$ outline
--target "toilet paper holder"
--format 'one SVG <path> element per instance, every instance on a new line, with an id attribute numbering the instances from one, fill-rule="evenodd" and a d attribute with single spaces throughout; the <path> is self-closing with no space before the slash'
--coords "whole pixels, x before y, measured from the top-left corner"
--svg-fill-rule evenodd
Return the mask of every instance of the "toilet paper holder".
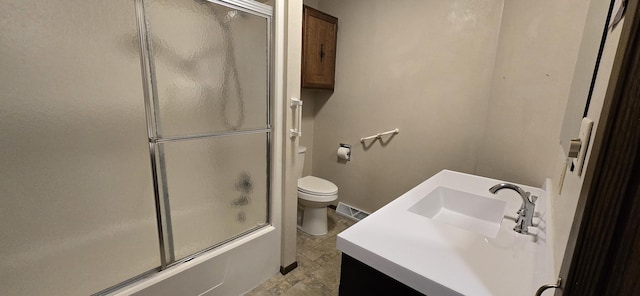
<path id="1" fill-rule="evenodd" d="M 350 161 L 351 153 L 351 145 L 342 143 L 340 143 L 338 148 L 337 155 L 338 153 L 338 158 Z M 346 152 L 345 154 L 345 150 L 346 148 Z"/>

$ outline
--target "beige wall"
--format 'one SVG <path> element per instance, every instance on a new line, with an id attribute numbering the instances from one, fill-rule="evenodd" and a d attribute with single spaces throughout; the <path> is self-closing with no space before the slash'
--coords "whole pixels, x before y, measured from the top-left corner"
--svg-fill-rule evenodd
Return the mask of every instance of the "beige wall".
<path id="1" fill-rule="evenodd" d="M 538 186 L 549 176 L 558 190 L 563 185 L 563 193 L 553 196 L 556 239 L 554 243 L 556 267 L 560 266 L 583 180 L 569 171 L 562 181 L 566 160 L 558 139 L 571 87 L 584 82 L 574 81 L 574 71 L 589 71 L 588 67 L 576 66 L 588 12 L 591 17 L 596 5 L 607 6 L 606 0 L 578 1 L 505 1 L 493 1 L 450 1 L 446 3 L 431 1 L 364 1 L 308 0 L 304 2 L 339 18 L 337 81 L 335 92 L 302 91 L 305 102 L 305 126 L 313 128 L 313 139 L 300 139 L 313 152 L 312 174 L 334 181 L 340 188 L 339 200 L 369 211 L 375 210 L 441 169 L 448 168 Z M 620 26 L 608 38 L 589 114 L 597 125 L 620 32 Z M 379 141 L 365 149 L 358 138 L 397 127 L 402 132 L 383 146 Z M 339 142 L 353 144 L 353 161 L 346 163 L 336 160 L 335 151 Z"/>
<path id="2" fill-rule="evenodd" d="M 315 99 L 313 151 L 313 174 L 333 181 L 339 188 L 339 200 L 368 211 L 375 210 L 444 168 L 474 173 L 478 148 L 481 143 L 489 100 L 489 94 L 503 1 L 413 1 L 353 0 L 349 1 L 321 0 L 320 9 L 339 18 L 336 81 L 335 92 L 318 93 Z M 401 133 L 384 144 L 377 141 L 365 147 L 358 141 L 362 137 L 399 127 Z M 337 161 L 336 150 L 341 142 L 353 145 L 352 161 L 345 163 Z"/>
<path id="3" fill-rule="evenodd" d="M 552 176 L 556 158 L 556 149 L 559 142 L 560 131 L 586 17 L 589 1 L 577 0 L 564 1 L 543 0 L 539 1 L 505 1 L 498 51 L 491 90 L 491 107 L 488 112 L 484 138 L 478 159 L 477 174 L 533 185 L 541 185 L 545 178 Z"/>
<path id="4" fill-rule="evenodd" d="M 303 4 L 314 8 L 318 9 L 319 5 L 318 0 L 303 0 Z"/>
<path id="5" fill-rule="evenodd" d="M 599 123 L 609 80 L 621 35 L 622 27 L 622 22 L 616 28 L 608 34 L 603 53 L 587 117 L 594 121 L 593 131 L 589 145 L 587 159 L 585 166 L 585 170 L 580 177 L 575 172 L 571 172 L 564 164 L 564 152 L 561 146 L 558 146 L 558 168 L 554 177 L 557 183 L 562 182 L 561 191 L 555 197 L 553 202 L 554 212 L 554 250 L 556 273 L 558 272 L 563 258 L 574 216 L 578 199 L 581 193 L 586 172 L 591 168 L 589 159 L 596 135 L 595 132 Z M 562 181 L 561 174 L 566 173 Z M 578 136 L 578 131 L 575 131 L 575 135 Z M 607 2 L 604 0 L 599 0 L 599 2 Z"/>
<path id="6" fill-rule="evenodd" d="M 383 1 L 322 1 L 305 1 L 339 18 L 337 84 L 334 92 L 315 92 L 305 95 L 305 113 L 310 112 L 309 98 L 314 100 L 313 118 L 305 123 L 314 129 L 313 139 L 301 139 L 310 149 L 306 171 L 333 181 L 340 187 L 340 201 L 368 210 L 375 210 L 441 169 L 447 168 L 539 186 L 546 177 L 557 175 L 558 139 L 588 7 L 584 1 L 531 3 L 507 1 L 497 1 L 451 1 L 444 3 L 429 1 L 402 3 Z M 366 150 L 358 138 L 397 127 L 402 132 L 384 145 L 377 141 Z M 340 142 L 353 144 L 353 160 L 345 164 L 336 160 L 335 150 Z"/>
<path id="7" fill-rule="evenodd" d="M 314 118 L 315 103 L 317 94 L 310 90 L 302 89 L 301 92 L 301 97 L 303 101 L 302 130 L 303 134 L 299 141 L 299 145 L 307 147 L 306 158 L 305 164 L 303 170 L 303 176 L 311 175 L 313 163 L 312 160 L 313 156 L 314 136 L 315 123 Z"/>

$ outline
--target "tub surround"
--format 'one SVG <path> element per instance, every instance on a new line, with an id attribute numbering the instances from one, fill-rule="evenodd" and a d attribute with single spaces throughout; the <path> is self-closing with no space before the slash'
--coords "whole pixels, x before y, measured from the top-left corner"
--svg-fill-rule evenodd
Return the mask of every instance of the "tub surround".
<path id="1" fill-rule="evenodd" d="M 517 211 L 522 203 L 520 196 L 512 190 L 503 190 L 494 195 L 489 192 L 489 188 L 504 181 L 476 176 L 447 170 L 443 170 L 404 194 L 352 227 L 339 234 L 337 240 L 337 248 L 347 255 L 368 265 L 419 292 L 428 295 L 532 295 L 540 285 L 554 282 L 549 227 L 545 227 L 551 222 L 551 212 L 547 211 L 548 197 L 546 191 L 551 191 L 549 179 L 543 189 L 520 185 L 525 190 L 539 197 L 535 205 L 534 227 L 529 228 L 530 235 L 519 234 L 513 231 Z M 439 187 L 445 187 L 489 198 L 507 201 L 505 216 L 495 237 L 486 236 L 426 217 L 408 210 Z"/>
<path id="2" fill-rule="evenodd" d="M 153 273 L 145 278 L 107 294 L 107 296 L 153 296 L 196 295 L 209 296 L 218 295 L 241 295 L 263 282 L 276 273 L 279 259 L 278 250 L 271 247 L 279 241 L 280 237 L 275 227 L 271 226 L 265 226 L 242 237 L 232 241 L 191 260 L 171 267 L 161 272 Z"/>

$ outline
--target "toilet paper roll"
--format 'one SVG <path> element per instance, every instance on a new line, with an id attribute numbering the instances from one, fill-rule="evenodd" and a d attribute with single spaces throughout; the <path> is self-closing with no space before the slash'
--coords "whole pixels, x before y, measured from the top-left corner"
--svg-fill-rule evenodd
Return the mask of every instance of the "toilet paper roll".
<path id="1" fill-rule="evenodd" d="M 337 154 L 338 158 L 346 160 L 349 160 L 350 158 L 350 148 L 344 147 L 339 147 L 337 151 Z"/>

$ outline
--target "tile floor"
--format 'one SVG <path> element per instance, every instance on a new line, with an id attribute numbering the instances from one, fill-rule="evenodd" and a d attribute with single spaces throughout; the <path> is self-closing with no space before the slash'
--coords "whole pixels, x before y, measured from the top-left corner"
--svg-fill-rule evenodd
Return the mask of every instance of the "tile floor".
<path id="1" fill-rule="evenodd" d="M 312 236 L 298 230 L 297 235 L 297 257 L 298 267 L 284 276 L 280 272 L 244 296 L 272 296 L 276 295 L 297 296 L 338 295 L 338 288 L 340 273 L 341 252 L 335 248 L 337 234 L 354 224 L 355 221 L 335 213 L 334 209 L 328 208 L 328 234 L 320 236 Z"/>

